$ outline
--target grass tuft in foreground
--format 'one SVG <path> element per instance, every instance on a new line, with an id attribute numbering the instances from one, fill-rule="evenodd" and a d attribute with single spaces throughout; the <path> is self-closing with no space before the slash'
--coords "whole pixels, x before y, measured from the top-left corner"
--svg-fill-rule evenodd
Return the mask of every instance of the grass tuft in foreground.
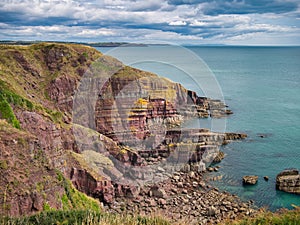
<path id="1" fill-rule="evenodd" d="M 0 218 L 0 225 L 47 225 L 51 224 L 56 225 L 168 225 L 172 224 L 163 219 L 157 217 L 153 218 L 149 218 L 138 216 L 122 215 L 110 214 L 92 211 L 86 210 L 73 210 L 71 211 L 48 211 L 44 212 L 34 215 L 26 217 L 16 218 L 10 218 L 8 217 L 4 218 Z"/>
<path id="2" fill-rule="evenodd" d="M 278 212 L 274 213 L 270 212 L 271 211 L 264 210 L 258 214 L 255 218 L 246 218 L 242 220 L 233 222 L 234 221 L 230 221 L 224 224 L 229 225 L 300 225 L 300 207 L 295 206 L 295 210 L 289 210 L 283 209 Z"/>

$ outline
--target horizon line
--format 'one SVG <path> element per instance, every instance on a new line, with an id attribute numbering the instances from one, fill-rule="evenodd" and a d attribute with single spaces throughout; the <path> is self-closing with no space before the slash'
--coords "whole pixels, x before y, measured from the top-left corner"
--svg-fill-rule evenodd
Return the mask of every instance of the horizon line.
<path id="1" fill-rule="evenodd" d="M 161 43 L 150 43 L 136 42 L 114 41 L 103 41 L 105 42 L 98 41 L 100 42 L 92 41 L 94 42 L 86 41 L 76 41 L 68 40 L 70 41 L 56 40 L 9 40 L 5 39 L 7 40 L 0 40 L 0 44 L 7 42 L 8 44 L 11 43 L 15 43 L 22 42 L 30 44 L 39 43 L 66 43 L 81 44 L 88 45 L 103 44 L 104 46 L 98 46 L 101 47 L 114 47 L 112 46 L 105 46 L 106 43 L 107 44 L 111 44 L 111 45 L 115 44 L 120 46 L 125 45 L 146 45 L 144 46 L 151 45 L 169 45 L 171 46 L 173 44 Z M 300 44 L 276 44 L 272 45 L 252 44 L 247 45 L 245 44 L 223 44 L 215 43 L 211 44 L 207 43 L 201 43 L 197 44 L 191 43 L 176 43 L 177 45 L 187 47 L 194 47 L 198 46 L 209 47 L 300 47 Z"/>

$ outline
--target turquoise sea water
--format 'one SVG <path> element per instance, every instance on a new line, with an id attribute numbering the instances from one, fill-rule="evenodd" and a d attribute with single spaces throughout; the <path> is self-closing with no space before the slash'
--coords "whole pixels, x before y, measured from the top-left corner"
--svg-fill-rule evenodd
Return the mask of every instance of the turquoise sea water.
<path id="1" fill-rule="evenodd" d="M 226 126 L 226 131 L 239 132 L 244 132 L 248 134 L 248 138 L 244 141 L 231 143 L 223 148 L 227 156 L 220 164 L 220 171 L 214 175 L 223 174 L 223 180 L 212 183 L 221 189 L 236 194 L 241 198 L 246 200 L 253 199 L 258 206 L 266 206 L 273 210 L 283 207 L 291 208 L 291 204 L 300 205 L 300 195 L 294 195 L 275 190 L 275 184 L 276 174 L 286 168 L 300 168 L 300 47 L 223 47 L 186 47 L 203 59 L 215 76 L 222 90 L 226 104 L 233 110 L 234 114 L 227 119 Z M 157 73 L 181 83 L 188 88 L 194 88 L 194 81 L 189 77 L 181 73 L 178 69 L 155 62 L 145 62 L 134 65 L 139 68 Z M 258 185 L 243 187 L 242 182 L 242 175 L 259 175 Z M 137 47 L 125 50 L 142 52 L 146 55 L 149 48 Z M 210 124 L 206 121 L 199 121 L 204 127 Z M 98 48 L 103 52 L 108 52 L 109 48 Z M 263 176 L 269 176 L 269 182 L 264 181 Z M 264 134 L 266 138 L 261 138 L 258 134 Z M 165 53 L 167 47 L 161 47 Z M 188 67 L 193 67 L 193 63 L 189 63 Z"/>

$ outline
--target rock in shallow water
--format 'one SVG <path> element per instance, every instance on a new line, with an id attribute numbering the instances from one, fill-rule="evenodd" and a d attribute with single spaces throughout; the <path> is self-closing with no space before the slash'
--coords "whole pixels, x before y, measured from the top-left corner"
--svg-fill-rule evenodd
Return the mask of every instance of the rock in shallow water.
<path id="1" fill-rule="evenodd" d="M 221 162 L 224 158 L 225 156 L 224 152 L 220 151 L 219 151 L 218 155 L 214 158 L 213 163 L 217 163 Z"/>
<path id="2" fill-rule="evenodd" d="M 247 175 L 249 176 L 244 176 L 243 178 L 243 182 L 244 184 L 248 184 L 253 185 L 257 183 L 258 177 L 259 176 L 253 175 Z"/>
<path id="3" fill-rule="evenodd" d="M 276 178 L 276 188 L 279 190 L 287 192 L 296 194 L 300 194 L 300 177 L 299 170 L 295 169 L 288 169 L 279 173 Z"/>

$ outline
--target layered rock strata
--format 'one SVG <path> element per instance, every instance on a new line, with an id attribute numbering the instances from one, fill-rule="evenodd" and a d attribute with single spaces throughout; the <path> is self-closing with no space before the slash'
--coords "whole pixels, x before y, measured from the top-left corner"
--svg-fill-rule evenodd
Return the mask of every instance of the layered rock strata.
<path id="1" fill-rule="evenodd" d="M 300 175 L 299 170 L 295 169 L 288 169 L 279 173 L 276 178 L 276 188 L 279 190 L 287 192 L 296 194 L 300 194 Z"/>
<path id="2" fill-rule="evenodd" d="M 222 117 L 232 113 L 223 102 L 199 96 L 194 92 L 186 89 L 181 85 L 153 74 L 128 67 L 116 60 L 101 54 L 94 49 L 77 45 L 51 44 L 40 44 L 25 47 L 1 46 L 0 53 L 1 83 L 1 99 L 12 108 L 13 113 L 20 125 L 20 130 L 13 128 L 8 123 L 2 126 L 0 143 L 1 147 L 0 162 L 1 178 L 0 183 L 2 208 L 0 210 L 1 214 L 10 215 L 22 215 L 41 211 L 45 206 L 57 209 L 62 208 L 62 197 L 66 194 L 63 180 L 59 174 L 70 180 L 77 189 L 112 207 L 116 199 L 124 197 L 130 201 L 143 194 L 145 190 L 131 183 L 123 182 L 129 178 L 133 181 L 156 178 L 160 181 L 173 182 L 168 179 L 177 171 L 200 173 L 219 153 L 219 146 L 233 140 L 245 138 L 245 134 L 225 133 L 214 133 L 207 129 L 180 129 L 181 122 L 191 118 Z M 165 193 L 152 189 L 152 196 L 159 199 L 144 199 L 151 205 L 169 205 L 169 199 L 164 199 Z M 221 215 L 215 205 L 208 209 L 210 215 Z M 185 187 L 185 175 L 180 173 L 177 175 Z M 96 79 L 90 77 L 95 71 L 100 73 Z M 205 201 L 205 197 L 198 193 L 196 197 Z M 201 182 L 201 175 L 194 182 Z M 164 190 L 167 195 L 171 190 Z M 111 76 L 105 78 L 108 72 Z M 11 171 L 16 171 L 13 177 Z M 85 93 L 81 97 L 80 92 Z M 182 211 L 183 215 L 188 211 Z"/>

